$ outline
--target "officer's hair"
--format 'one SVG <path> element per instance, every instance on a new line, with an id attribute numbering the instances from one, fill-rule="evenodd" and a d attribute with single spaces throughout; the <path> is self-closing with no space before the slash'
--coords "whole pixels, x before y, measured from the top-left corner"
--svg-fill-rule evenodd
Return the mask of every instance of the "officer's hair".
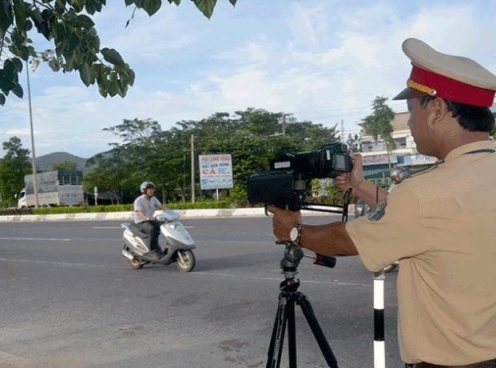
<path id="1" fill-rule="evenodd" d="M 491 132 L 495 123 L 495 117 L 489 108 L 475 106 L 451 101 L 451 100 L 444 99 L 450 112 L 452 113 L 452 117 L 457 119 L 460 125 L 466 130 L 473 132 Z M 436 98 L 435 96 L 424 95 L 424 96 L 419 97 L 420 103 L 422 107 L 426 107 L 428 103 Z"/>

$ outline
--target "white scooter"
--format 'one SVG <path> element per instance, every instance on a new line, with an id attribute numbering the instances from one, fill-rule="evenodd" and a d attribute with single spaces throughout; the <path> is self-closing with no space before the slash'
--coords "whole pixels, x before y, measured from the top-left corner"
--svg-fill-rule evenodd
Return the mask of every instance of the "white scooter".
<path id="1" fill-rule="evenodd" d="M 126 258 L 133 269 L 140 269 L 147 263 L 168 265 L 175 262 L 179 270 L 185 272 L 193 271 L 196 262 L 194 254 L 192 251 L 195 247 L 194 241 L 188 232 L 178 220 L 180 215 L 176 212 L 171 210 L 165 210 L 156 216 L 156 220 L 161 222 L 160 231 L 165 238 L 166 244 L 163 250 L 164 255 L 160 258 L 156 258 L 145 256 L 150 250 L 146 243 L 142 238 L 145 234 L 140 231 L 133 223 L 122 223 L 121 225 L 124 229 L 123 236 L 124 246 L 121 254 Z"/>

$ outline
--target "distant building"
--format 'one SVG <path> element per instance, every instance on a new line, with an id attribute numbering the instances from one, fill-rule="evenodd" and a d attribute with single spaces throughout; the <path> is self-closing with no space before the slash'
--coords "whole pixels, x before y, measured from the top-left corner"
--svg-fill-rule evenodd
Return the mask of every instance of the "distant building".
<path id="1" fill-rule="evenodd" d="M 424 169 L 429 166 L 433 165 L 437 160 L 437 158 L 421 155 L 417 152 L 415 143 L 408 127 L 409 112 L 403 112 L 401 113 L 396 113 L 392 123 L 393 129 L 392 136 L 397 147 L 392 151 L 389 159 L 384 140 L 380 136 L 376 142 L 372 136 L 363 135 L 362 140 L 362 151 L 364 175 L 366 179 L 376 183 L 391 184 L 389 161 L 392 168 L 396 166 L 406 166 L 413 173 Z"/>
<path id="2" fill-rule="evenodd" d="M 437 158 L 421 155 L 417 152 L 415 143 L 408 127 L 409 112 L 396 113 L 392 123 L 393 129 L 392 136 L 396 144 L 396 149 L 392 151 L 390 159 L 392 168 L 396 166 L 406 166 L 411 173 L 421 171 L 437 162 Z M 372 136 L 363 135 L 361 145 L 362 151 L 364 175 L 366 179 L 376 183 L 391 184 L 388 156 L 385 143 L 380 136 L 376 143 Z M 496 104 L 491 107 L 496 117 Z"/>

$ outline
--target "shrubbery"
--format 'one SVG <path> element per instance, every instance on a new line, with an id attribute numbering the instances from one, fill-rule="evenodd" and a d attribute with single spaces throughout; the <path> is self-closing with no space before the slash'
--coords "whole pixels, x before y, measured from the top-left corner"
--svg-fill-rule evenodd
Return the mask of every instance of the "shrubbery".
<path id="1" fill-rule="evenodd" d="M 44 207 L 36 209 L 31 209 L 19 210 L 13 209 L 0 214 L 7 215 L 11 215 L 24 213 L 25 214 L 35 214 L 39 215 L 50 214 L 81 213 L 95 213 L 118 212 L 124 212 L 133 211 L 133 204 L 121 204 L 119 205 L 110 205 L 88 206 L 57 207 Z M 228 201 L 203 201 L 193 203 L 185 202 L 171 203 L 166 205 L 171 209 L 199 209 L 222 208 L 231 208 L 233 204 Z"/>

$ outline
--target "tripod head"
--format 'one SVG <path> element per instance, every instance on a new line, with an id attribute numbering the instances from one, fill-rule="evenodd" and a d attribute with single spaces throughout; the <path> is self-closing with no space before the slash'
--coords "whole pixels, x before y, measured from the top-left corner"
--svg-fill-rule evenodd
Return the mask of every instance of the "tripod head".
<path id="1" fill-rule="evenodd" d="M 276 241 L 276 244 L 285 244 L 284 256 L 280 262 L 280 267 L 287 278 L 293 278 L 297 273 L 297 268 L 301 259 L 305 257 L 313 258 L 313 264 L 324 266 L 329 268 L 333 268 L 337 262 L 335 257 L 320 255 L 322 254 L 315 253 L 313 257 L 307 256 L 304 253 L 301 247 L 297 246 L 290 242 L 286 241 Z"/>
<path id="2" fill-rule="evenodd" d="M 301 248 L 295 245 L 290 242 L 283 242 L 285 241 L 276 243 L 280 243 L 285 244 L 284 256 L 280 262 L 280 266 L 283 272 L 297 272 L 297 268 L 301 259 L 305 256 Z"/>

